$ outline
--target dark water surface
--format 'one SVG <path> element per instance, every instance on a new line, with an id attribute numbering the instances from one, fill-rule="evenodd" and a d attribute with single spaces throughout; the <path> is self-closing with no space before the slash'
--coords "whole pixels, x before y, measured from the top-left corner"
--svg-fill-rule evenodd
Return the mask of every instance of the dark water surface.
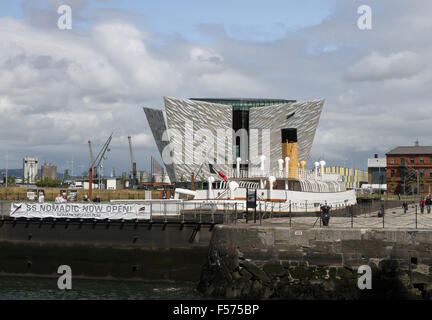
<path id="1" fill-rule="evenodd" d="M 57 284 L 57 278 L 16 277 L 14 276 L 0 276 L 0 300 L 105 300 L 121 300 L 174 299 L 186 299 L 190 300 L 201 299 L 200 295 L 195 290 L 197 284 L 189 283 L 173 283 L 126 281 L 98 280 L 72 279 L 72 290 L 59 290 Z"/>

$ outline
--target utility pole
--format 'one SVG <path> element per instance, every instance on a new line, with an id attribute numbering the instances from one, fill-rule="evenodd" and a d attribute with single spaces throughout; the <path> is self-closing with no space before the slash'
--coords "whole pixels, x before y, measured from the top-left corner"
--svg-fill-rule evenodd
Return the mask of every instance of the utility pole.
<path id="1" fill-rule="evenodd" d="M 136 162 L 134 162 L 133 152 L 132 147 L 131 136 L 128 136 L 129 146 L 130 156 L 132 176 L 131 182 L 133 188 L 137 183 L 137 177 Z"/>
<path id="2" fill-rule="evenodd" d="M 6 157 L 6 189 L 8 186 L 8 152 L 7 150 Z"/>
<path id="3" fill-rule="evenodd" d="M 417 176 L 417 193 L 420 197 L 419 181 L 419 170 L 416 170 Z"/>

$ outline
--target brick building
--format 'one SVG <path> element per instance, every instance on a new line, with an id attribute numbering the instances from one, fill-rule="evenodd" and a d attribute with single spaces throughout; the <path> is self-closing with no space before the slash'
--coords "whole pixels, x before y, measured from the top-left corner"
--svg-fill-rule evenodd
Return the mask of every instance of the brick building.
<path id="1" fill-rule="evenodd" d="M 398 147 L 390 151 L 386 154 L 387 168 L 386 172 L 387 176 L 387 188 L 388 194 L 417 194 L 426 195 L 432 193 L 432 146 L 417 146 L 404 146 Z"/>

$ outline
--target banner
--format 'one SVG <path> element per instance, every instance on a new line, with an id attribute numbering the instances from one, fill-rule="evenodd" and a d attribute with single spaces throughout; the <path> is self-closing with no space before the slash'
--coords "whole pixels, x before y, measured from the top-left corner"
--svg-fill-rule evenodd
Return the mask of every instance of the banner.
<path id="1" fill-rule="evenodd" d="M 85 203 L 78 203 L 74 204 L 70 203 L 11 203 L 11 209 L 10 216 L 18 218 L 64 218 L 87 219 L 122 219 L 129 220 L 142 219 L 146 220 L 150 219 L 150 204 L 107 204 Z"/>

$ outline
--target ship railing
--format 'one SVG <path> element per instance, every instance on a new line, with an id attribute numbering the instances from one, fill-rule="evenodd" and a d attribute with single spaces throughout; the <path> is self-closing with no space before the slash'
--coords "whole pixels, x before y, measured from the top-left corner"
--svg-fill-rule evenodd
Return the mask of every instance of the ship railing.
<path id="1" fill-rule="evenodd" d="M 284 169 L 280 170 L 277 168 L 262 170 L 258 168 L 253 167 L 248 170 L 240 170 L 240 174 L 234 169 L 232 170 L 231 177 L 238 179 L 245 178 L 260 178 L 272 176 L 283 179 L 289 178 L 294 179 L 313 180 L 330 182 L 331 181 L 338 182 L 342 181 L 341 176 L 336 173 L 325 173 L 317 172 L 317 174 L 313 171 L 304 170 L 300 168 L 296 169 L 290 169 L 288 172 L 288 176 Z"/>

